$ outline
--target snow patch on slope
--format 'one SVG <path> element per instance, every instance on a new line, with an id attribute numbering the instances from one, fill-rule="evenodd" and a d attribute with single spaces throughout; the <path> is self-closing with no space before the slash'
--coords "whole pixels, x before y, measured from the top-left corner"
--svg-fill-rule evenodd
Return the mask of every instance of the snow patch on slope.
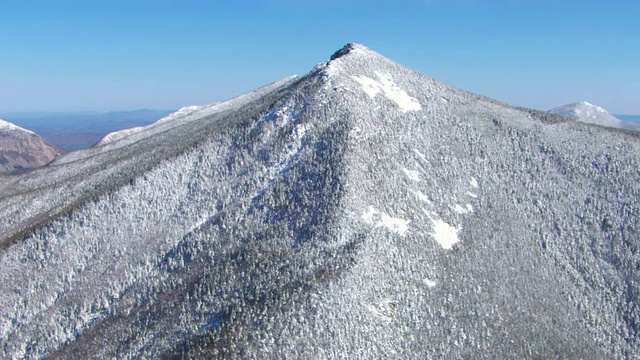
<path id="1" fill-rule="evenodd" d="M 441 245 L 443 249 L 449 250 L 459 241 L 458 234 L 459 229 L 456 228 L 439 219 L 432 219 L 434 230 L 433 235 L 436 241 Z"/>
<path id="2" fill-rule="evenodd" d="M 454 208 L 454 211 L 460 214 L 465 214 L 473 212 L 473 206 L 470 204 L 466 204 L 465 208 L 458 204 L 456 204 Z"/>
<path id="3" fill-rule="evenodd" d="M 366 223 L 371 224 L 375 224 L 375 227 L 384 227 L 393 232 L 398 234 L 403 235 L 408 231 L 408 225 L 411 221 L 406 219 L 392 217 L 385 213 L 377 210 L 372 206 L 369 206 L 367 210 L 364 211 L 361 217 Z"/>
<path id="4" fill-rule="evenodd" d="M 393 82 L 391 76 L 384 74 L 376 73 L 378 81 L 363 75 L 356 76 L 352 76 L 353 79 L 360 84 L 363 91 L 371 98 L 375 98 L 377 94 L 381 93 L 390 100 L 396 103 L 403 112 L 414 110 L 421 110 L 422 108 L 419 102 L 410 96 L 403 90 Z"/>
<path id="5" fill-rule="evenodd" d="M 420 181 L 419 171 L 406 169 L 407 168 L 403 168 L 403 171 L 410 180 L 415 181 Z"/>
<path id="6" fill-rule="evenodd" d="M 460 229 L 450 225 L 439 218 L 433 214 L 424 209 L 423 211 L 431 221 L 433 226 L 433 230 L 432 234 L 431 234 L 441 247 L 446 250 L 450 250 L 455 244 L 459 242 L 458 233 Z"/>
<path id="7" fill-rule="evenodd" d="M 433 280 L 426 278 L 422 281 L 428 286 L 426 287 L 432 288 L 436 286 L 437 284 L 437 282 Z"/>

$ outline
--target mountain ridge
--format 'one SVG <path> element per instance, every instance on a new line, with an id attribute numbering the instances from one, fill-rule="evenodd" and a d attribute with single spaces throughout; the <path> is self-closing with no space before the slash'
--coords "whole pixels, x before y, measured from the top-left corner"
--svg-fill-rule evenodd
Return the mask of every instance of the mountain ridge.
<path id="1" fill-rule="evenodd" d="M 0 119 L 0 174 L 7 175 L 29 170 L 43 166 L 47 164 L 66 152 L 62 149 L 50 143 L 32 131 L 25 129 L 5 120 Z"/>
<path id="2" fill-rule="evenodd" d="M 537 357 L 546 358 L 631 357 L 638 351 L 638 274 L 634 272 L 638 246 L 638 139 L 626 133 L 574 123 L 556 115 L 519 109 L 458 89 L 404 67 L 361 45 L 355 45 L 313 68 L 309 74 L 284 80 L 248 97 L 184 116 L 145 134 L 141 132 L 63 159 L 33 173 L 51 177 L 19 176 L 10 182 L 0 180 L 0 217 L 10 220 L 0 230 L 6 245 L 0 253 L 0 350 L 5 357 L 124 357 L 337 358 L 356 355 L 367 358 L 487 357 L 492 358 Z M 54 214 L 33 226 L 45 214 Z"/>

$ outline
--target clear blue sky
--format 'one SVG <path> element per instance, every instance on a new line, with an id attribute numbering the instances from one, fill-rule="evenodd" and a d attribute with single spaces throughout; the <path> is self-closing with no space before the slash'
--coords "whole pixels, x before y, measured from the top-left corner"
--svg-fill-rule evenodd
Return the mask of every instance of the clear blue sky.
<path id="1" fill-rule="evenodd" d="M 511 104 L 544 110 L 575 101 L 586 100 L 616 113 L 640 114 L 640 1 L 592 0 L 435 0 L 357 1 L 341 0 L 201 1 L 1 0 L 0 10 L 0 112 L 39 111 L 128 110 L 144 108 L 170 109 L 192 104 L 203 104 L 226 99 L 288 75 L 305 73 L 347 42 L 360 42 L 396 61 L 458 87 L 486 95 Z"/>

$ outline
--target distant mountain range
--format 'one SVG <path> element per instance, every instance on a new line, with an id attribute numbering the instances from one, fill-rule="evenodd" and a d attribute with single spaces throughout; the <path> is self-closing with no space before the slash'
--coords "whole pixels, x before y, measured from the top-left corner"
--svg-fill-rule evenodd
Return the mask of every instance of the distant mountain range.
<path id="1" fill-rule="evenodd" d="M 45 112 L 27 113 L 10 113 L 2 114 L 6 120 L 25 128 L 33 131 L 46 139 L 53 144 L 68 151 L 72 151 L 92 146 L 109 133 L 124 129 L 147 125 L 152 123 L 172 112 L 168 110 L 137 110 L 135 111 L 121 111 L 101 113 L 89 112 L 49 113 Z"/>
<path id="2" fill-rule="evenodd" d="M 549 112 L 562 115 L 578 121 L 605 126 L 640 131 L 640 124 L 621 120 L 604 109 L 598 106 L 589 103 L 585 101 L 577 102 L 549 110 Z M 636 117 L 630 117 L 633 119 Z"/>
<path id="3" fill-rule="evenodd" d="M 587 124 L 552 113 L 508 106 L 490 98 L 458 89 L 403 66 L 360 44 L 348 44 L 304 75 L 287 78 L 227 101 L 183 110 L 162 121 L 105 137 L 100 144 L 61 156 L 45 167 L 0 179 L 0 358 L 56 359 L 151 358 L 250 359 L 635 359 L 640 349 L 640 133 Z"/>
<path id="4" fill-rule="evenodd" d="M 66 153 L 66 151 L 53 145 L 38 135 L 33 132 L 6 121 L 0 119 L 0 174 L 11 174 L 43 166 L 61 155 Z"/>
<path id="5" fill-rule="evenodd" d="M 620 119 L 624 121 L 627 121 L 636 123 L 640 123 L 640 115 L 619 114 L 618 114 L 615 115 L 615 116 Z"/>

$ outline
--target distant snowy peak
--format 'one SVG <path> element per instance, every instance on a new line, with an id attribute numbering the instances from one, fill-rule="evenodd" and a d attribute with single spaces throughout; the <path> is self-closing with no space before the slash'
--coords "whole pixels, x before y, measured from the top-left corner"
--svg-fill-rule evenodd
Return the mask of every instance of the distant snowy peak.
<path id="1" fill-rule="evenodd" d="M 566 105 L 549 110 L 549 112 L 562 115 L 575 120 L 588 123 L 612 127 L 624 127 L 623 122 L 601 107 L 597 106 L 585 101 L 578 102 Z"/>
<path id="2" fill-rule="evenodd" d="M 65 153 L 65 151 L 51 144 L 35 133 L 6 121 L 0 119 L 0 174 L 10 174 L 27 170 L 43 166 L 61 155 Z"/>
<path id="3" fill-rule="evenodd" d="M 35 133 L 29 130 L 25 129 L 7 121 L 0 119 L 0 132 L 23 132 L 26 134 L 35 134 Z"/>

